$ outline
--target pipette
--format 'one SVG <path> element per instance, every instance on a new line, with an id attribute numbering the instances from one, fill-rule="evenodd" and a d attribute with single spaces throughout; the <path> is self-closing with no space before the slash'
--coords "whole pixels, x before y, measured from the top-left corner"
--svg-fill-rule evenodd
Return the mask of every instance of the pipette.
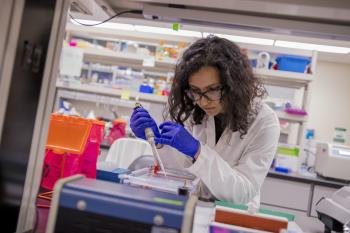
<path id="1" fill-rule="evenodd" d="M 159 165 L 164 174 L 165 177 L 166 175 L 166 174 L 164 166 L 161 160 L 155 144 L 155 138 L 153 130 L 150 128 L 146 128 L 145 131 L 145 135 L 147 140 L 151 146 L 151 147 L 153 154 L 155 166 L 155 169 L 154 169 L 156 172 L 158 167 L 159 169 Z M 142 107 L 142 106 L 140 103 L 136 102 L 134 110 L 135 109 Z"/>

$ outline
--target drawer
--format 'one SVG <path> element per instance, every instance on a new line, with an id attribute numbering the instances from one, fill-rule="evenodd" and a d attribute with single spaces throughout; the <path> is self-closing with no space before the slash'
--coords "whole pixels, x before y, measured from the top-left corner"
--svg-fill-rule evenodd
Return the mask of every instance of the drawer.
<path id="1" fill-rule="evenodd" d="M 311 192 L 311 185 L 309 184 L 282 179 L 267 177 L 261 189 L 261 203 L 266 204 L 289 208 L 304 211 L 308 211 L 308 203 L 310 198 Z"/>
<path id="2" fill-rule="evenodd" d="M 315 185 L 313 194 L 311 210 L 311 216 L 316 217 L 317 217 L 317 214 L 315 210 L 316 204 L 322 197 L 330 197 L 337 189 L 327 187 L 323 186 Z"/>

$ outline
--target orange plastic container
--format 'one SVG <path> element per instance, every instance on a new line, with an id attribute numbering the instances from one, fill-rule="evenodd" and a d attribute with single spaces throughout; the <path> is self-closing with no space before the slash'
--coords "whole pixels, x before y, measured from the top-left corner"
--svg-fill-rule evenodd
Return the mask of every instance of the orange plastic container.
<path id="1" fill-rule="evenodd" d="M 77 117 L 52 114 L 51 117 L 46 150 L 45 160 L 43 166 L 43 174 L 41 184 L 42 187 L 47 189 L 52 190 L 55 183 L 58 179 L 80 173 L 92 178 L 96 178 L 96 163 L 103 137 L 104 123 L 100 121 Z"/>
<path id="2" fill-rule="evenodd" d="M 82 154 L 90 132 L 92 126 L 92 122 L 93 121 L 78 117 L 67 116 L 52 114 L 50 124 L 47 142 L 46 149 L 49 149 L 59 154 L 68 153 L 78 154 Z"/>

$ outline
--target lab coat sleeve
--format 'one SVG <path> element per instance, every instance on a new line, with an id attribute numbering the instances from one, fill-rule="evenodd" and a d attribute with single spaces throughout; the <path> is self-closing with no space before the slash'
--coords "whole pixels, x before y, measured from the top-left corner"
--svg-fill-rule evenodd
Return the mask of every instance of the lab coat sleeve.
<path id="1" fill-rule="evenodd" d="M 236 165 L 231 167 L 218 153 L 205 144 L 201 143 L 201 150 L 197 160 L 188 170 L 195 175 L 200 178 L 214 196 L 218 199 L 228 201 L 239 204 L 246 204 L 254 199 L 258 195 L 260 194 L 260 188 L 267 174 L 276 151 L 280 131 L 278 121 L 275 116 L 266 122 L 265 122 L 257 134 L 248 144 Z"/>

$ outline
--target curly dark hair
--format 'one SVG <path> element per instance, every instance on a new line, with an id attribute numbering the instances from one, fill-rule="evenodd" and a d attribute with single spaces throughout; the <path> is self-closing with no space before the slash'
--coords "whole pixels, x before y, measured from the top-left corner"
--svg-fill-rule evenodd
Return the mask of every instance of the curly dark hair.
<path id="1" fill-rule="evenodd" d="M 267 92 L 258 78 L 253 75 L 253 72 L 246 55 L 241 52 L 239 47 L 234 43 L 226 39 L 215 36 L 209 36 L 209 37 L 197 40 L 185 50 L 182 56 L 176 64 L 174 77 L 168 100 L 168 104 L 164 113 L 170 115 L 170 119 L 184 126 L 184 122 L 192 115 L 192 124 L 200 124 L 206 115 L 205 113 L 186 93 L 189 88 L 189 78 L 203 67 L 209 66 L 218 70 L 220 77 L 220 82 L 223 88 L 223 96 L 221 100 L 223 104 L 225 111 L 223 118 L 223 125 L 234 131 L 239 131 L 241 138 L 247 133 L 251 120 L 257 115 L 257 110 L 254 106 L 257 98 L 263 98 Z"/>

